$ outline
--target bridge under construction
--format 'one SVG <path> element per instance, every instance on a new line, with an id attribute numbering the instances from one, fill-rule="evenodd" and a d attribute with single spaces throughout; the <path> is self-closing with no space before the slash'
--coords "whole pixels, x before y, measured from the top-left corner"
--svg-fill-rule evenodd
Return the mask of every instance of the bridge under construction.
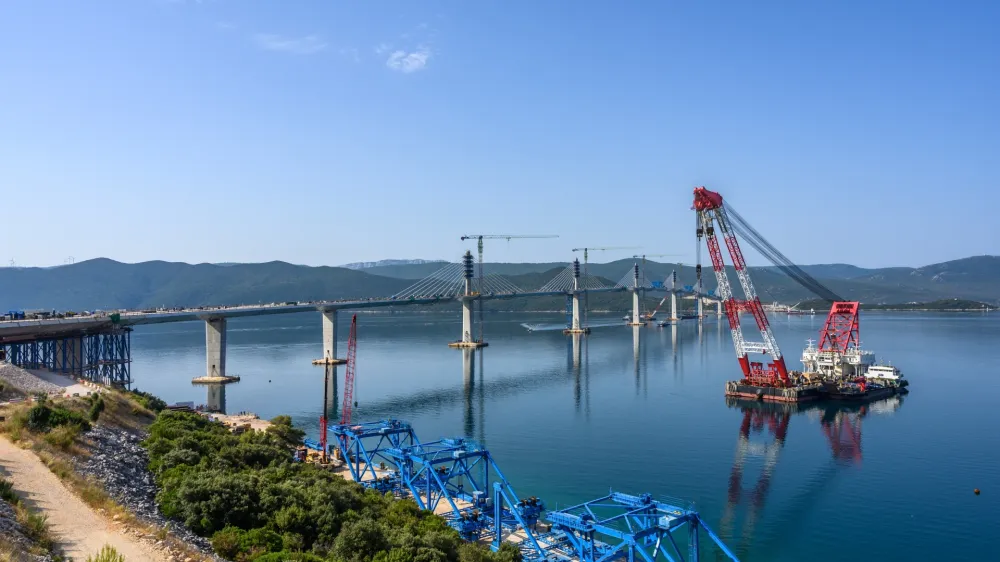
<path id="1" fill-rule="evenodd" d="M 258 305 L 201 307 L 160 311 L 123 311 L 107 314 L 8 320 L 0 322 L 0 359 L 27 369 L 46 369 L 108 385 L 127 386 L 132 383 L 130 333 L 137 327 L 145 325 L 197 321 L 204 322 L 206 333 L 206 367 L 204 376 L 195 377 L 194 382 L 210 384 L 232 382 L 238 379 L 227 374 L 227 321 L 233 318 L 312 312 L 320 312 L 322 351 L 315 364 L 339 364 L 345 362 L 338 354 L 338 315 L 339 311 L 406 307 L 459 302 L 462 310 L 462 331 L 459 338 L 447 344 L 453 347 L 476 348 L 488 344 L 482 336 L 482 308 L 485 301 L 561 296 L 567 301 L 567 333 L 587 333 L 586 300 L 591 293 L 633 293 L 633 309 L 631 317 L 635 324 L 646 323 L 640 312 L 640 299 L 643 294 L 660 292 L 671 295 L 671 321 L 678 321 L 677 297 L 695 299 L 699 318 L 703 315 L 703 303 L 716 303 L 716 312 L 722 314 L 721 302 L 711 291 L 705 292 L 701 286 L 679 286 L 674 275 L 659 283 L 646 280 L 637 263 L 615 284 L 582 272 L 578 259 L 539 289 L 523 289 L 501 275 L 475 275 L 474 257 L 467 251 L 461 261 L 446 266 L 397 293 L 388 297 L 305 302 L 290 302 Z M 476 338 L 474 310 L 479 309 L 479 334 Z"/>

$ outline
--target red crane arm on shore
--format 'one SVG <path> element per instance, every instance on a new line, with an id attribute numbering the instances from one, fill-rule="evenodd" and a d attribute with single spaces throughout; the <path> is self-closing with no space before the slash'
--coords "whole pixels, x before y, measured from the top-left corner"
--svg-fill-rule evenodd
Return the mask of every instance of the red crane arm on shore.
<path id="1" fill-rule="evenodd" d="M 348 343 L 347 362 L 345 376 L 344 391 L 344 395 L 341 412 L 342 412 L 341 425 L 350 424 L 352 417 L 352 407 L 354 403 L 353 397 L 355 380 L 356 364 L 357 330 L 357 314 L 353 315 Z"/>

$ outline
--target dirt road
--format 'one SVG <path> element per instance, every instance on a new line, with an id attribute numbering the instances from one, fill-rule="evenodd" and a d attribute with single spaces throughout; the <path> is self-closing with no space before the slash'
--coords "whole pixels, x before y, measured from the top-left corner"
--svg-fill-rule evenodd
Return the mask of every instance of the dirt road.
<path id="1" fill-rule="evenodd" d="M 169 560 L 164 554 L 116 529 L 114 523 L 92 509 L 68 489 L 43 463 L 34 453 L 19 448 L 0 435 L 0 474 L 13 482 L 14 488 L 31 509 L 44 512 L 47 516 L 53 539 L 66 555 L 75 560 L 86 560 L 87 556 L 95 554 L 106 544 L 110 544 L 130 562 L 157 562 Z"/>

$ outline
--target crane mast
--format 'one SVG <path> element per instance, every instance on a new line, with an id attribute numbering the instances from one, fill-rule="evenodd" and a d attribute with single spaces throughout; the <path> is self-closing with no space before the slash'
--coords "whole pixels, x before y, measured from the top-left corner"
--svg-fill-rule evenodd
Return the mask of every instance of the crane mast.
<path id="1" fill-rule="evenodd" d="M 698 218 L 696 233 L 700 245 L 701 238 L 705 238 L 718 286 L 719 296 L 723 302 L 735 349 L 745 379 L 758 386 L 787 386 L 790 382 L 785 363 L 769 325 L 765 312 L 751 280 L 734 230 L 729 220 L 721 195 L 698 186 L 694 191 L 694 205 Z M 727 275 L 721 248 L 715 232 L 716 224 L 721 232 L 745 297 L 741 302 L 736 299 Z M 740 309 L 751 312 L 764 342 L 749 342 L 744 338 L 740 323 Z M 770 355 L 772 361 L 765 367 L 762 362 L 751 362 L 748 356 L 750 352 Z"/>
<path id="2" fill-rule="evenodd" d="M 478 252 L 478 285 L 477 292 L 480 296 L 478 304 L 479 332 L 479 341 L 484 341 L 483 326 L 483 305 L 481 297 L 485 289 L 483 251 L 484 253 L 484 239 L 504 239 L 508 241 L 512 239 L 545 238 L 557 238 L 559 235 L 517 235 L 495 234 L 473 234 L 460 236 L 461 241 L 476 239 Z"/>
<path id="3" fill-rule="evenodd" d="M 353 397 L 355 384 L 356 362 L 357 334 L 357 315 L 353 314 L 349 337 L 345 376 L 344 393 L 343 401 L 341 410 L 342 414 L 341 421 L 341 425 L 351 424 L 352 420 L 352 407 L 355 403 Z"/>

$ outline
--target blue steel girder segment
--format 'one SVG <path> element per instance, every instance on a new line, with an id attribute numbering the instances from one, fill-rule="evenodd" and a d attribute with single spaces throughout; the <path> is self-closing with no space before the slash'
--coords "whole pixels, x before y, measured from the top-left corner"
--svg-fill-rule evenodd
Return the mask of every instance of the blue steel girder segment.
<path id="1" fill-rule="evenodd" d="M 552 532 L 564 535 L 568 544 L 572 545 L 575 556 L 582 562 L 599 562 L 623 557 L 633 562 L 637 557 L 648 562 L 654 562 L 658 555 L 670 560 L 697 562 L 700 558 L 699 532 L 703 529 L 722 554 L 732 560 L 738 559 L 704 522 L 696 511 L 655 500 L 648 494 L 637 496 L 612 492 L 606 496 L 555 512 L 549 512 L 545 517 L 552 525 Z M 688 529 L 687 543 L 689 548 L 688 558 L 684 557 L 674 535 L 687 525 Z"/>
<path id="2" fill-rule="evenodd" d="M 350 471 L 353 480 L 366 486 L 376 488 L 383 492 L 399 488 L 399 471 L 394 459 L 386 454 L 388 450 L 419 445 L 419 440 L 409 423 L 398 420 L 389 419 L 380 421 L 356 424 L 336 425 L 329 429 Z"/>

